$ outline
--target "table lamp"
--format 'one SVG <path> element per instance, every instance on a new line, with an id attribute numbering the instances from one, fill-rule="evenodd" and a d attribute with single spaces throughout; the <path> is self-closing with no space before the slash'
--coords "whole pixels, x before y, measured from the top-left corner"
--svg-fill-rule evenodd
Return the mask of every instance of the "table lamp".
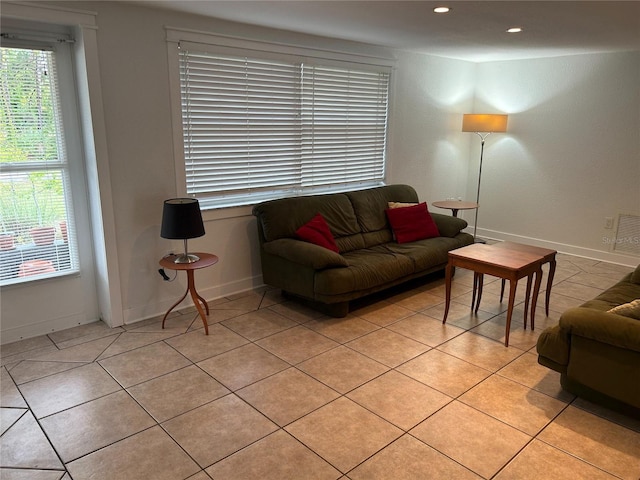
<path id="1" fill-rule="evenodd" d="M 198 200 L 193 198 L 173 198 L 164 201 L 163 213 L 161 229 L 161 237 L 169 239 L 182 239 L 184 242 L 184 253 L 176 256 L 174 263 L 192 263 L 198 261 L 200 257 L 188 253 L 187 239 L 203 236 L 205 232 Z"/>
<path id="2" fill-rule="evenodd" d="M 478 216 L 481 178 L 483 155 L 485 140 L 491 133 L 501 133 L 506 132 L 508 116 L 503 114 L 463 114 L 462 131 L 476 133 L 481 139 L 481 146 L 479 172 L 478 178 L 477 197 L 476 202 L 478 206 L 475 211 L 474 229 L 473 236 L 476 243 L 486 243 L 476 237 L 477 223 Z"/>

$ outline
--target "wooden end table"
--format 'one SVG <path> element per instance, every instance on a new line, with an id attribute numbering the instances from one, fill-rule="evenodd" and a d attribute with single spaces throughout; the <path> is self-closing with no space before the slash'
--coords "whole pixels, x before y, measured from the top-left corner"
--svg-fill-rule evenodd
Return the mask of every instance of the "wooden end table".
<path id="1" fill-rule="evenodd" d="M 212 254 L 199 252 L 193 253 L 201 259 L 192 263 L 174 263 L 176 255 L 170 255 L 163 258 L 159 261 L 160 266 L 166 269 L 175 270 L 182 270 L 187 272 L 188 286 L 183 296 L 174 304 L 170 308 L 163 317 L 162 326 L 164 330 L 165 321 L 170 312 L 185 299 L 188 293 L 191 293 L 192 300 L 198 311 L 204 325 L 205 334 L 208 335 L 208 326 L 206 314 L 209 315 L 209 308 L 207 303 L 197 292 L 195 287 L 194 274 L 194 270 L 205 268 L 213 265 L 218 262 L 218 257 Z M 203 305 L 206 312 L 202 309 Z"/>
<path id="2" fill-rule="evenodd" d="M 541 265 L 542 257 L 531 252 L 512 249 L 493 248 L 493 245 L 475 244 L 453 250 L 448 253 L 448 263 L 446 267 L 446 302 L 443 323 L 446 323 L 451 299 L 451 282 L 453 269 L 457 267 L 469 269 L 480 275 L 489 274 L 510 281 L 510 286 L 505 337 L 505 346 L 508 347 L 510 328 L 518 280 L 524 277 L 528 278 L 525 302 L 525 318 L 526 318 L 532 278 L 535 273 L 535 285 L 533 290 L 532 309 L 535 310 L 541 281 Z"/>
<path id="3" fill-rule="evenodd" d="M 549 262 L 549 269 L 545 294 L 545 315 L 549 316 L 549 305 L 551 290 L 556 268 L 556 257 L 557 251 L 555 250 L 538 247 L 506 241 L 491 245 L 491 247 L 522 251 L 523 252 L 528 252 L 541 257 L 541 266 Z M 475 309 L 477 313 L 481 298 L 483 277 L 479 275 L 478 282 L 479 288 L 477 302 Z M 505 285 L 505 279 L 501 279 L 501 285 L 500 302 L 503 301 Z M 535 310 L 532 310 L 531 321 L 531 328 L 534 329 Z M 476 297 L 476 280 L 474 277 L 474 288 L 473 297 Z M 524 325 L 526 329 L 526 317 Z"/>
<path id="4" fill-rule="evenodd" d="M 437 201 L 432 203 L 432 205 L 438 208 L 451 209 L 453 217 L 457 217 L 459 210 L 464 210 L 477 209 L 479 204 L 474 202 L 458 201 L 453 201 Z"/>

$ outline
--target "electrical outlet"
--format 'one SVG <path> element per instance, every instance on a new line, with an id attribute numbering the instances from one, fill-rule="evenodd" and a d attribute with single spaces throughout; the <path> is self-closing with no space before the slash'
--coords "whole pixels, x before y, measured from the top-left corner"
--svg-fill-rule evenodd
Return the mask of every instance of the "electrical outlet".
<path id="1" fill-rule="evenodd" d="M 613 217 L 605 217 L 605 229 L 613 229 L 613 221 L 614 221 Z"/>

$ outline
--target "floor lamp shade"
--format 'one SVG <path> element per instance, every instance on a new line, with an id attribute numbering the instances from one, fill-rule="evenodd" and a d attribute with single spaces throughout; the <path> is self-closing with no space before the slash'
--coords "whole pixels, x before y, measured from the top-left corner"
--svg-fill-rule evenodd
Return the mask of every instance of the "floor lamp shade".
<path id="1" fill-rule="evenodd" d="M 477 134 L 481 140 L 481 145 L 476 202 L 478 206 L 475 211 L 475 217 L 473 235 L 476 243 L 484 243 L 484 240 L 479 239 L 476 235 L 478 220 L 478 214 L 480 202 L 480 191 L 482 168 L 484 146 L 486 138 L 492 133 L 503 133 L 507 131 L 507 125 L 508 115 L 504 114 L 463 114 L 462 132 L 469 132 Z"/>
<path id="2" fill-rule="evenodd" d="M 502 114 L 464 114 L 463 117 L 462 132 L 485 132 L 490 133 L 507 132 L 507 125 L 508 115 Z"/>
<path id="3" fill-rule="evenodd" d="M 193 198 L 176 198 L 169 199 L 164 202 L 161 230 L 161 237 L 169 239 L 179 239 L 184 240 L 184 254 L 177 256 L 174 263 L 191 263 L 200 259 L 197 256 L 188 254 L 187 247 L 187 240 L 191 238 L 196 238 L 205 235 L 204 226 L 198 200 Z"/>

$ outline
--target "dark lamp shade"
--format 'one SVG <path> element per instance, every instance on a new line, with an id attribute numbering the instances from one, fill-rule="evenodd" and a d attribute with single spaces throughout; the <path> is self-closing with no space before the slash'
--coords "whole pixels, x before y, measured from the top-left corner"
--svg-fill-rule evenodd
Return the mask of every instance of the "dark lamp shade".
<path id="1" fill-rule="evenodd" d="M 198 200 L 191 198 L 176 198 L 165 200 L 164 204 L 161 231 L 161 237 L 169 239 L 187 239 L 199 237 L 205 234 L 204 226 Z"/>

